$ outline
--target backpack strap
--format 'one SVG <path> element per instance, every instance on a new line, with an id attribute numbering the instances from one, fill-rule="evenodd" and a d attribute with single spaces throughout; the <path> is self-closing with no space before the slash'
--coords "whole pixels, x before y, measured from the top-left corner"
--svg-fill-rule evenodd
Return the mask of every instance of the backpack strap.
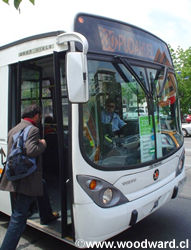
<path id="1" fill-rule="evenodd" d="M 22 134 L 24 129 L 21 130 L 15 134 L 13 136 L 13 141 L 11 149 L 11 151 L 15 148 L 17 147 L 18 139 L 21 134 Z"/>
<path id="2" fill-rule="evenodd" d="M 20 135 L 21 135 L 24 129 L 21 130 L 13 135 L 13 143 L 15 143 Z"/>
<path id="3" fill-rule="evenodd" d="M 22 136 L 23 138 L 23 144 L 25 143 L 30 129 L 32 126 L 33 125 L 30 125 L 26 127 L 21 130 L 20 131 L 13 135 L 13 142 L 11 151 L 12 150 L 17 146 L 18 141 L 17 141 L 19 136 Z"/>
<path id="4" fill-rule="evenodd" d="M 26 127 L 25 127 L 23 131 L 23 150 L 25 151 L 26 150 L 25 146 L 25 142 L 26 142 L 29 131 L 32 127 L 34 125 L 30 125 Z M 31 158 L 30 156 L 30 160 L 34 163 L 32 164 L 36 164 L 36 158 Z"/>
<path id="5" fill-rule="evenodd" d="M 30 125 L 26 127 L 25 128 L 23 131 L 23 140 L 25 144 L 29 131 L 33 125 Z"/>

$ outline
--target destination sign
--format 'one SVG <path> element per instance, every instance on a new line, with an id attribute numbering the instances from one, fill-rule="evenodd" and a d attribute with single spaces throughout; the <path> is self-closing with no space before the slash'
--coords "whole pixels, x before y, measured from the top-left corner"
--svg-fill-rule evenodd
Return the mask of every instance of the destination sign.
<path id="1" fill-rule="evenodd" d="M 112 20 L 93 16 L 84 14 L 77 16 L 75 23 L 75 31 L 76 31 L 84 35 L 87 39 L 89 43 L 89 51 L 96 52 L 107 53 L 111 53 L 117 55 L 123 55 L 131 57 L 156 62 L 170 66 L 172 65 L 171 58 L 166 44 L 161 40 L 155 36 L 143 30 L 136 27 Z"/>
<path id="2" fill-rule="evenodd" d="M 105 51 L 115 52 L 133 55 L 141 57 L 144 57 L 153 59 L 155 55 L 154 54 L 154 47 L 152 42 L 147 39 L 143 38 L 145 37 L 140 37 L 140 35 L 136 35 L 130 31 L 124 31 L 113 28 L 100 25 L 98 25 L 98 29 L 102 46 L 102 49 Z"/>

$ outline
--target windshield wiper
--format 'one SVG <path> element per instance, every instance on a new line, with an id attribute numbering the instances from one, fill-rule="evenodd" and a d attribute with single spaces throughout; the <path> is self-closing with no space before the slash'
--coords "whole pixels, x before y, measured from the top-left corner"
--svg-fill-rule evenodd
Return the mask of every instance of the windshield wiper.
<path id="1" fill-rule="evenodd" d="M 138 75 L 137 74 L 127 61 L 126 59 L 119 57 L 118 58 L 119 60 L 127 69 L 133 76 L 137 82 L 138 82 L 144 91 L 148 98 L 152 98 L 152 97 L 151 93 L 150 93 L 142 82 Z"/>
<path id="2" fill-rule="evenodd" d="M 114 62 L 116 63 L 112 63 L 114 67 L 125 82 L 130 82 L 126 75 L 124 73 L 120 66 L 119 67 L 118 62 Z"/>

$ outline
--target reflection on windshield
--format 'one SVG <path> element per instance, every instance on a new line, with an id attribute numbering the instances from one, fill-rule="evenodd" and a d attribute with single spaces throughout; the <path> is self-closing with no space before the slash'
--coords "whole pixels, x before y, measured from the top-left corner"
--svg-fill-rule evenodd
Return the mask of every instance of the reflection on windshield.
<path id="1" fill-rule="evenodd" d="M 86 156 L 94 163 L 102 167 L 115 169 L 124 168 L 155 160 L 169 154 L 175 150 L 181 145 L 177 143 L 177 135 L 181 142 L 182 140 L 181 134 L 179 130 L 178 118 L 178 108 L 176 94 L 176 84 L 175 79 L 172 73 L 168 73 L 165 86 L 160 97 L 158 95 L 164 81 L 164 70 L 159 70 L 148 68 L 143 70 L 144 74 L 141 73 L 143 68 L 139 67 L 133 69 L 139 73 L 138 77 L 143 76 L 140 80 L 145 82 L 146 88 L 152 90 L 153 98 L 149 98 L 134 77 L 122 63 L 114 67 L 113 63 L 96 61 L 91 60 L 89 66 L 90 99 L 88 103 L 83 105 L 83 146 Z"/>

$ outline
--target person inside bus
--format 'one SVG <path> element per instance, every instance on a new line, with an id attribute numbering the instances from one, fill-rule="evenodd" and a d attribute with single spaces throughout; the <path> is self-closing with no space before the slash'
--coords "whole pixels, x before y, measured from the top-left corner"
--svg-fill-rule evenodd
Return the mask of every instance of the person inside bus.
<path id="1" fill-rule="evenodd" d="M 42 178 L 42 169 L 39 156 L 43 153 L 46 147 L 46 142 L 44 139 L 40 139 L 40 134 L 38 126 L 41 120 L 41 110 L 39 106 L 34 104 L 27 107 L 24 111 L 22 117 L 21 122 L 9 131 L 8 138 L 8 155 L 10 152 L 12 147 L 13 139 L 13 135 L 23 129 L 32 124 L 32 126 L 29 132 L 25 145 L 28 156 L 32 157 L 36 157 L 37 161 L 37 170 L 30 175 L 24 178 L 17 181 L 9 181 L 4 173 L 0 185 L 0 190 L 8 191 L 12 193 L 13 207 L 12 214 L 10 220 L 9 225 L 0 249 L 3 250 L 15 250 L 21 236 L 26 226 L 26 222 L 30 211 L 31 206 L 35 201 L 38 196 L 39 213 L 41 218 L 41 224 L 47 224 L 51 221 L 55 220 L 59 217 L 58 213 L 54 213 L 51 208 L 47 191 L 45 183 Z"/>
<path id="2" fill-rule="evenodd" d="M 109 97 L 106 101 L 106 109 L 101 112 L 101 122 L 106 125 L 108 125 L 106 129 L 111 131 L 106 131 L 113 135 L 118 134 L 119 130 L 127 124 L 119 117 L 119 115 L 115 112 L 115 108 L 116 106 L 114 100 L 110 98 Z"/>
<path id="3" fill-rule="evenodd" d="M 44 132 L 45 136 L 48 134 L 56 133 L 56 122 L 54 118 L 50 115 L 48 116 L 46 116 L 44 121 L 45 125 Z"/>

